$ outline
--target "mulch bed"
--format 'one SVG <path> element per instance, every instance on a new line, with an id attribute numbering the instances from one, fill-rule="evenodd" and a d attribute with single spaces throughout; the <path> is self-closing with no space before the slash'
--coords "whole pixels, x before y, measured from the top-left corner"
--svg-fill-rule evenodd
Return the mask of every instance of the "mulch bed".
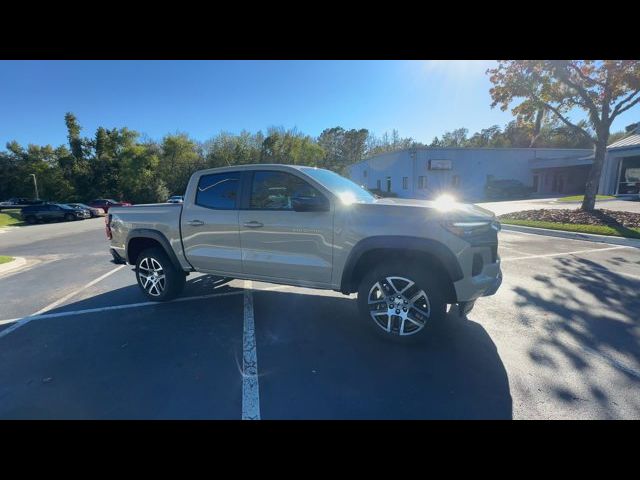
<path id="1" fill-rule="evenodd" d="M 609 226 L 613 227 L 640 228 L 640 214 L 636 213 L 603 209 L 597 209 L 592 212 L 585 212 L 575 209 L 539 209 L 535 210 L 528 210 L 499 215 L 499 219 L 529 220 L 534 221 L 541 221 L 576 224 Z"/>

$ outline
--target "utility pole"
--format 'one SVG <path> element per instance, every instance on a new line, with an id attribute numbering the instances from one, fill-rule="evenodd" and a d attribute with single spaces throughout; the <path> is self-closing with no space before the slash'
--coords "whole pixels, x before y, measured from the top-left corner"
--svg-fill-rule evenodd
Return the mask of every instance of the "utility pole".
<path id="1" fill-rule="evenodd" d="M 34 186 L 35 190 L 35 200 L 39 200 L 38 190 L 37 185 L 36 176 L 35 174 L 31 174 L 29 175 L 33 177 Z"/>

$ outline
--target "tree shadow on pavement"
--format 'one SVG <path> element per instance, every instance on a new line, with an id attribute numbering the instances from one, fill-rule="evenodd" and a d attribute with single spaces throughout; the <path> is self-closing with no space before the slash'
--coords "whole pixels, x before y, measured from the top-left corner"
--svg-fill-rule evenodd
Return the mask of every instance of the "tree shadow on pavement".
<path id="1" fill-rule="evenodd" d="M 533 277 L 538 283 L 536 288 L 515 287 L 514 291 L 519 297 L 515 304 L 520 308 L 535 308 L 534 321 L 544 330 L 544 335 L 537 335 L 529 351 L 530 358 L 541 365 L 556 371 L 558 382 L 562 382 L 561 360 L 567 360 L 571 366 L 573 375 L 577 371 L 589 396 L 585 398 L 583 393 L 575 392 L 559 383 L 552 388 L 557 398 L 564 402 L 596 401 L 607 415 L 615 416 L 615 402 L 597 382 L 597 376 L 594 372 L 596 358 L 607 361 L 631 382 L 639 382 L 637 372 L 640 368 L 640 326 L 638 322 L 640 307 L 640 280 L 620 275 L 603 264 L 579 257 L 558 258 L 555 263 L 556 274 L 549 276 L 537 274 Z"/>

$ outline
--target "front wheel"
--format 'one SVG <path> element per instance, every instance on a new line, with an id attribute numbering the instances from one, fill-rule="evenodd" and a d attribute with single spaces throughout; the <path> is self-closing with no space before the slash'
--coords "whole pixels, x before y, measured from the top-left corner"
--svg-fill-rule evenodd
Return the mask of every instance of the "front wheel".
<path id="1" fill-rule="evenodd" d="M 364 276 L 358 290 L 358 306 L 362 318 L 376 334 L 388 339 L 403 342 L 417 341 L 425 338 L 430 325 L 440 322 L 446 315 L 446 303 L 444 299 L 443 289 L 436 276 L 422 268 L 417 268 L 407 263 L 401 262 L 381 265 Z"/>
<path id="2" fill-rule="evenodd" d="M 148 298 L 154 301 L 166 301 L 174 298 L 181 293 L 184 287 L 186 278 L 184 272 L 176 268 L 162 249 L 158 248 L 149 248 L 139 254 L 136 264 L 136 276 L 138 284 L 141 289 Z"/>
<path id="3" fill-rule="evenodd" d="M 64 220 L 68 221 L 72 221 L 76 219 L 75 215 L 71 214 L 72 213 L 68 213 L 64 215 Z"/>

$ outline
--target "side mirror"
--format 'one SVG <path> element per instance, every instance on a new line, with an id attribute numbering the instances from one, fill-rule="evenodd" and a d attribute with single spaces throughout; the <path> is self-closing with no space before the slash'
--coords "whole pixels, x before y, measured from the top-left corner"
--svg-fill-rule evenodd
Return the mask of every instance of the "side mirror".
<path id="1" fill-rule="evenodd" d="M 329 204 L 327 200 L 323 197 L 319 196 L 315 197 L 307 196 L 292 197 L 292 207 L 294 211 L 299 212 L 312 212 L 329 211 Z"/>

